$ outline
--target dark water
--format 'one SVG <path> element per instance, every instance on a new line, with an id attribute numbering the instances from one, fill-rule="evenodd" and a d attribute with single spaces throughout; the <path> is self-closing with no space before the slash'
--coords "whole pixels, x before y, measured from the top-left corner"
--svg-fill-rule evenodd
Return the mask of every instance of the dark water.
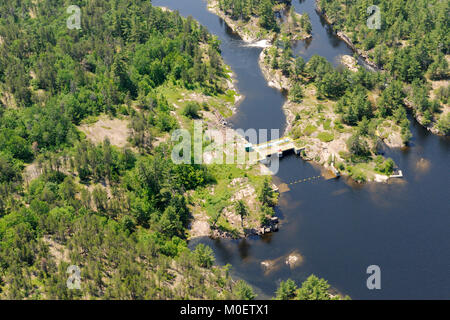
<path id="1" fill-rule="evenodd" d="M 353 56 L 353 52 L 347 45 L 347 44 L 336 37 L 331 28 L 321 16 L 317 14 L 315 9 L 314 0 L 301 1 L 293 0 L 292 4 L 298 13 L 306 13 L 309 15 L 312 27 L 313 38 L 306 41 L 299 41 L 294 49 L 294 54 L 300 54 L 305 60 L 309 60 L 312 55 L 316 54 L 327 58 L 332 63 L 337 64 L 339 60 L 339 56 L 345 54 Z"/>
<path id="2" fill-rule="evenodd" d="M 282 218 L 280 232 L 265 237 L 240 240 L 224 240 L 198 239 L 191 242 L 191 247 L 200 242 L 208 244 L 214 249 L 218 264 L 232 263 L 235 277 L 243 278 L 255 287 L 260 299 L 272 297 L 280 281 L 291 277 L 299 283 L 313 273 L 328 280 L 334 289 L 355 299 L 450 299 L 450 185 L 448 177 L 450 156 L 450 139 L 432 135 L 412 120 L 413 137 L 411 145 L 407 150 L 386 150 L 386 155 L 392 157 L 402 170 L 406 178 L 387 184 L 374 184 L 355 185 L 345 180 L 320 180 L 291 186 L 291 190 L 281 195 L 276 214 Z M 235 36 L 221 19 L 207 11 L 205 0 L 154 0 L 153 4 L 179 10 L 183 16 L 191 15 L 222 40 L 222 51 L 225 61 L 237 75 L 239 89 L 246 97 L 231 122 L 235 128 L 274 128 L 285 129 L 285 119 L 281 107 L 284 102 L 284 96 L 276 90 L 268 87 L 257 64 L 260 48 L 249 48 Z M 314 54 L 322 55 L 335 64 L 339 55 L 352 53 L 346 45 L 332 34 L 328 27 L 315 12 L 313 0 L 299 1 L 293 0 L 297 12 L 308 12 L 313 26 L 313 40 L 308 43 L 299 42 L 294 49 L 307 60 Z M 320 175 L 320 169 L 292 155 L 283 158 L 280 163 L 280 169 L 275 179 L 284 182 Z M 280 258 L 277 270 L 266 275 L 260 262 L 285 256 L 294 251 L 299 252 L 305 260 L 299 268 L 290 269 Z M 366 268 L 374 264 L 381 267 L 381 290 L 368 290 L 366 286 Z"/>

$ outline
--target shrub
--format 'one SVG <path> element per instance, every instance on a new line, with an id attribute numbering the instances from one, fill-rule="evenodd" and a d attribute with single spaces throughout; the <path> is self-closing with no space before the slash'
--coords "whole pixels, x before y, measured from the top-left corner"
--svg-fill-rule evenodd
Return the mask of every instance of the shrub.
<path id="1" fill-rule="evenodd" d="M 299 103 L 301 102 L 304 96 L 303 90 L 301 86 L 297 83 L 296 82 L 290 91 L 289 95 L 289 99 L 294 102 Z"/>
<path id="2" fill-rule="evenodd" d="M 308 136 L 315 132 L 317 129 L 316 127 L 312 125 L 308 125 L 304 130 L 303 134 Z"/>
<path id="3" fill-rule="evenodd" d="M 369 155 L 370 153 L 369 148 L 367 142 L 363 139 L 361 138 L 359 134 L 353 134 L 347 141 L 347 145 L 348 149 L 353 155 L 358 156 L 364 157 Z"/>
<path id="4" fill-rule="evenodd" d="M 199 118 L 199 116 L 198 112 L 200 108 L 198 104 L 198 103 L 189 102 L 184 108 L 182 114 L 183 112 L 183 115 L 191 119 L 195 119 Z"/>
<path id="5" fill-rule="evenodd" d="M 375 170 L 383 174 L 389 175 L 393 173 L 393 170 L 395 165 L 394 161 L 390 158 L 389 157 L 386 161 L 382 161 L 381 164 L 378 157 L 377 158 L 377 164 Z"/>
<path id="6" fill-rule="evenodd" d="M 199 244 L 194 251 L 194 256 L 197 263 L 200 267 L 209 268 L 211 268 L 214 263 L 215 260 L 212 249 L 208 246 L 206 246 L 203 244 Z"/>
<path id="7" fill-rule="evenodd" d="M 450 133 L 450 113 L 446 113 L 448 114 L 442 116 L 438 122 L 437 127 L 440 132 L 446 135 L 449 135 Z"/>
<path id="8" fill-rule="evenodd" d="M 334 135 L 332 133 L 328 132 L 321 132 L 318 134 L 318 138 L 323 142 L 330 142 L 334 140 Z"/>

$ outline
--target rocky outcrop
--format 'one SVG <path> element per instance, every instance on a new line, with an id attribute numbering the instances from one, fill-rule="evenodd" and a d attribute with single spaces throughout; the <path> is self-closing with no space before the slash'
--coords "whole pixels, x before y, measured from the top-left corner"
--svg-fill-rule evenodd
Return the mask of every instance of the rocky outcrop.
<path id="1" fill-rule="evenodd" d="M 342 64 L 348 68 L 349 70 L 353 72 L 357 72 L 358 71 L 358 67 L 356 59 L 354 57 L 347 55 L 343 55 L 340 60 Z"/>
<path id="2" fill-rule="evenodd" d="M 431 122 L 430 124 L 426 125 L 424 123 L 424 117 L 417 112 L 417 108 L 411 101 L 406 98 L 403 101 L 406 106 L 414 112 L 414 116 L 418 123 L 424 127 L 429 131 L 434 134 L 438 135 L 442 135 L 442 133 L 438 130 L 436 126 L 436 122 Z"/>
<path id="3" fill-rule="evenodd" d="M 223 12 L 223 11 L 219 9 L 218 0 L 208 0 L 207 8 L 211 12 L 215 14 L 224 20 L 229 27 L 233 30 L 233 32 L 237 33 L 244 42 L 249 43 L 253 43 L 257 42 L 261 40 L 271 41 L 274 39 L 265 38 L 261 36 L 261 33 L 256 30 L 253 33 L 250 29 L 252 28 L 246 28 L 240 25 L 240 20 L 234 20 Z M 252 25 L 257 23 L 254 18 L 246 25 Z"/>
<path id="4" fill-rule="evenodd" d="M 279 229 L 279 225 L 278 227 L 279 222 L 279 218 L 277 217 L 272 217 L 268 222 L 268 223 L 260 228 L 256 232 L 257 235 L 262 235 L 274 232 L 277 232 Z"/>
<path id="5" fill-rule="evenodd" d="M 247 21 L 233 19 L 219 8 L 219 4 L 217 0 L 208 0 L 207 6 L 209 11 L 215 14 L 224 20 L 231 29 L 240 36 L 243 41 L 249 44 L 255 44 L 263 42 L 267 45 L 267 43 L 273 43 L 276 39 L 278 35 L 276 32 L 264 29 L 260 25 L 258 16 L 253 16 Z M 297 27 L 291 33 L 291 40 L 305 40 L 313 37 Z M 291 1 L 278 1 L 288 5 Z M 296 13 L 298 19 L 302 15 L 297 14 Z M 280 27 L 283 27 L 287 24 L 284 24 Z"/>
<path id="6" fill-rule="evenodd" d="M 284 76 L 280 70 L 275 70 L 270 67 L 266 62 L 266 57 L 269 49 L 264 49 L 261 53 L 259 57 L 259 65 L 262 72 L 264 76 L 267 81 L 269 86 L 273 87 L 279 90 L 289 90 L 291 87 L 291 83 L 288 77 Z"/>

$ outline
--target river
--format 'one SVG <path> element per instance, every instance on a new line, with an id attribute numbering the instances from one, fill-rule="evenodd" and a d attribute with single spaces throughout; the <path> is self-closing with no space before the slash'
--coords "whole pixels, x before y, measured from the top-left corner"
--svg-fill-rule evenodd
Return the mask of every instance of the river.
<path id="1" fill-rule="evenodd" d="M 214 250 L 218 264 L 232 264 L 233 276 L 244 279 L 254 287 L 259 299 L 272 297 L 280 281 L 290 278 L 301 284 L 310 274 L 325 278 L 335 290 L 356 299 L 450 299 L 450 183 L 448 177 L 450 158 L 450 139 L 433 135 L 411 119 L 412 140 L 408 148 L 385 150 L 387 156 L 391 156 L 402 170 L 405 178 L 387 184 L 369 183 L 361 185 L 355 184 L 347 179 L 331 180 L 320 180 L 291 186 L 291 190 L 281 194 L 279 204 L 275 209 L 281 220 L 280 231 L 270 235 L 239 240 L 214 240 L 207 238 L 195 239 L 190 242 L 191 247 L 201 242 L 209 245 Z M 285 98 L 279 91 L 268 86 L 258 66 L 258 57 L 262 49 L 248 46 L 218 17 L 207 10 L 205 0 L 153 0 L 152 4 L 178 10 L 184 16 L 191 15 L 220 39 L 223 58 L 236 74 L 238 88 L 245 98 L 230 121 L 234 128 L 276 129 L 285 130 L 286 121 L 282 108 Z M 313 28 L 313 40 L 297 42 L 293 51 L 307 60 L 314 54 L 322 55 L 337 66 L 340 54 L 352 54 L 351 49 L 331 32 L 330 28 L 315 11 L 315 0 L 293 1 L 297 13 L 308 12 Z M 303 161 L 292 154 L 280 160 L 280 169 L 274 179 L 279 182 L 287 182 L 320 175 L 320 168 Z M 381 290 L 369 290 L 365 284 L 369 275 L 365 272 L 370 265 L 378 265 L 381 270 Z M 299 267 L 291 269 L 281 258 L 295 251 L 301 254 L 303 262 Z M 276 260 L 278 268 L 266 273 L 261 265 L 261 261 Z"/>

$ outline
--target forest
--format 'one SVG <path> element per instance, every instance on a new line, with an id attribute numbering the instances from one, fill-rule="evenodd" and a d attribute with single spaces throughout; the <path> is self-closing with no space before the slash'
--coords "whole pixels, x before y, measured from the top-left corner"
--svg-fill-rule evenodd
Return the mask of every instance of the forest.
<path id="1" fill-rule="evenodd" d="M 230 16 L 234 19 L 248 20 L 252 15 L 257 15 L 261 18 L 260 22 L 261 26 L 269 30 L 277 28 L 277 24 L 275 18 L 273 10 L 276 3 L 282 2 L 286 2 L 290 3 L 291 1 L 254 0 L 253 0 L 219 0 L 219 9 L 225 12 L 229 12 Z"/>
<path id="2" fill-rule="evenodd" d="M 210 176 L 206 167 L 191 165 L 177 166 L 166 160 L 170 154 L 170 145 L 162 144 L 157 150 L 151 147 L 152 138 L 147 132 L 169 132 L 177 126 L 165 97 L 157 94 L 154 89 L 166 83 L 185 88 L 199 88 L 210 95 L 222 91 L 218 80 L 224 73 L 217 40 L 191 18 L 184 19 L 177 13 L 169 13 L 153 7 L 149 1 L 76 1 L 82 11 L 81 30 L 66 28 L 66 1 L 26 1 L 2 2 L 0 17 L 0 245 L 0 297 L 10 299 L 40 299 L 103 298 L 107 299 L 244 298 L 251 288 L 241 281 L 232 281 L 227 268 L 213 266 L 214 257 L 210 248 L 199 246 L 193 252 L 186 247 L 185 232 L 189 215 L 184 192 L 209 182 Z M 101 114 L 131 117 L 132 143 L 140 152 L 114 147 L 107 138 L 99 145 L 91 144 L 77 128 L 77 124 Z M 84 290 L 67 290 L 67 267 L 74 264 L 81 266 Z M 30 181 L 23 170 L 32 164 L 38 167 L 41 174 Z M 182 283 L 174 283 L 177 278 L 183 277 Z M 202 63 L 206 53 L 209 64 Z"/>
<path id="3" fill-rule="evenodd" d="M 211 97 L 230 94 L 225 84 L 229 78 L 227 66 L 222 61 L 219 41 L 191 17 L 184 18 L 178 13 L 153 7 L 151 1 L 135 0 L 41 0 L 0 2 L 0 299 L 253 299 L 257 296 L 249 284 L 231 277 L 231 265 L 217 266 L 212 249 L 203 245 L 188 249 L 187 230 L 191 217 L 192 194 L 216 183 L 216 167 L 203 165 L 176 165 L 169 159 L 173 145 L 161 138 L 181 126 L 170 97 L 176 91 L 200 92 Z M 338 119 L 331 125 L 337 130 L 353 133 L 346 142 L 349 150 L 348 163 L 364 163 L 369 158 L 374 161 L 377 173 L 392 174 L 394 167 L 392 160 L 375 155 L 367 141 L 376 143 L 378 126 L 388 119 L 399 128 L 402 142 L 407 143 L 411 137 L 406 106 L 410 105 L 423 125 L 436 127 L 440 134 L 450 134 L 449 93 L 448 83 L 449 28 L 449 2 L 434 0 L 395 1 L 379 0 L 319 0 L 319 6 L 332 21 L 334 29 L 344 31 L 358 48 L 364 51 L 384 71 L 375 73 L 360 69 L 356 72 L 334 67 L 324 57 L 314 56 L 308 61 L 293 56 L 288 38 L 282 36 L 274 47 L 267 50 L 266 63 L 293 81 L 288 100 L 299 103 L 306 98 L 305 87 L 314 86 L 317 97 L 324 105 L 331 100 Z M 235 19 L 246 20 L 258 15 L 261 28 L 279 32 L 274 10 L 290 1 L 258 0 L 218 0 L 220 8 Z M 129 146 L 117 147 L 107 138 L 94 144 L 79 127 L 95 121 L 101 116 L 129 119 Z M 281 281 L 274 299 L 336 299 L 327 282 L 312 275 L 301 285 L 291 280 Z M 269 182 L 265 180 L 258 196 L 263 206 L 261 221 L 273 213 Z M 367 7 L 374 3 L 382 9 L 381 30 L 367 29 Z M 81 266 L 82 290 L 69 290 L 66 285 L 69 265 Z M 81 29 L 71 29 L 67 27 L 69 4 L 81 7 Z M 194 103 L 185 105 L 181 113 L 188 124 L 199 116 L 199 110 L 210 107 Z M 300 128 L 295 121 L 291 132 L 296 139 L 316 128 Z M 247 210 L 244 203 L 237 201 L 234 207 L 244 221 Z M 309 19 L 305 14 L 300 21 L 301 28 L 311 34 Z M 356 180 L 365 181 L 365 175 L 354 170 L 351 174 Z M 323 133 L 317 138 L 329 142 L 334 138 Z M 338 163 L 338 167 L 351 171 L 353 167 Z M 322 118 L 324 128 L 332 124 Z M 295 114 L 298 123 L 303 115 Z"/>
<path id="4" fill-rule="evenodd" d="M 450 22 L 448 18 L 450 11 L 450 5 L 448 1 L 431 0 L 418 0 L 408 1 L 396 0 L 392 1 L 384 0 L 371 1 L 365 0 L 319 0 L 319 6 L 333 24 L 333 29 L 344 32 L 357 48 L 363 50 L 376 65 L 386 71 L 397 81 L 401 81 L 401 90 L 406 96 L 406 105 L 411 106 L 419 121 L 426 126 L 435 123 L 438 130 L 441 134 L 447 135 L 450 131 L 450 117 L 448 113 L 448 81 L 450 77 L 449 61 L 450 45 Z M 372 5 L 376 5 L 379 9 L 381 20 L 379 29 L 370 29 L 367 25 L 367 21 L 371 15 L 366 9 Z M 438 81 L 444 81 L 442 86 Z"/>
<path id="5" fill-rule="evenodd" d="M 219 41 L 190 17 L 183 18 L 176 12 L 170 12 L 153 7 L 150 1 L 136 0 L 82 0 L 71 2 L 81 8 L 81 29 L 71 29 L 66 27 L 68 2 L 59 0 L 0 2 L 0 299 L 253 299 L 257 296 L 246 282 L 232 279 L 229 266 L 216 266 L 212 249 L 201 244 L 191 250 L 187 246 L 186 230 L 190 217 L 188 192 L 215 182 L 210 168 L 203 165 L 175 165 L 170 159 L 172 144 L 165 142 L 155 145 L 154 140 L 180 126 L 166 97 L 158 89 L 164 86 L 186 90 L 198 90 L 209 96 L 225 93 L 223 84 L 227 72 L 220 56 Z M 79 129 L 80 125 L 94 121 L 101 115 L 130 118 L 130 147 L 118 148 L 107 138 L 95 145 Z M 68 269 L 72 264 L 81 268 L 81 290 L 70 290 L 67 285 Z M 187 118 L 195 118 L 199 109 L 192 105 L 182 110 Z M 29 176 L 29 168 L 34 168 L 38 174 Z"/>
<path id="6" fill-rule="evenodd" d="M 301 15 L 297 14 L 292 6 L 292 0 L 218 0 L 217 5 L 218 9 L 233 20 L 239 21 L 247 24 L 249 29 L 256 32 L 259 37 L 264 36 L 285 38 L 286 37 L 295 40 L 307 38 L 311 35 L 312 28 L 309 17 L 307 13 Z M 256 26 L 263 29 L 259 30 L 252 24 L 252 18 L 257 21 Z M 287 15 L 285 20 L 279 19 L 283 14 Z M 270 36 L 266 33 L 271 31 L 277 33 Z M 217 1 L 209 0 L 213 6 Z"/>

